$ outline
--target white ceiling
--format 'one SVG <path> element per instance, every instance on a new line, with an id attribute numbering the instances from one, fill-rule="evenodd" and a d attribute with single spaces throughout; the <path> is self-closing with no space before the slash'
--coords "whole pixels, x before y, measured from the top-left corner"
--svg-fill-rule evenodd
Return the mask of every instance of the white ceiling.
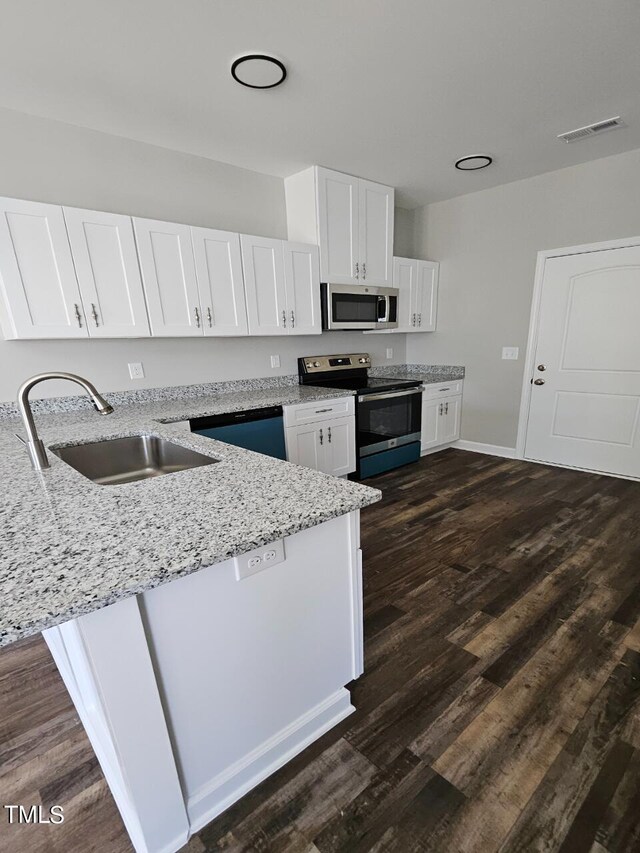
<path id="1" fill-rule="evenodd" d="M 3 3 L 0 33 L 0 106 L 99 130 L 281 176 L 316 163 L 397 186 L 399 204 L 410 207 L 640 147 L 640 4 L 633 0 L 320 0 L 12 0 Z M 241 52 L 270 51 L 283 59 L 290 71 L 284 86 L 262 92 L 242 88 L 229 77 L 230 62 Z M 571 145 L 555 140 L 558 133 L 620 113 L 629 127 Z M 493 154 L 496 165 L 476 174 L 455 172 L 453 160 L 478 151 Z"/>

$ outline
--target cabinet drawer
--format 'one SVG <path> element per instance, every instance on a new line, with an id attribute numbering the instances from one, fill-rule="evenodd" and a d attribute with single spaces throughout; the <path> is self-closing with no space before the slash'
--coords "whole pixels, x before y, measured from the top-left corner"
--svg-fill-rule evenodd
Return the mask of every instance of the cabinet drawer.
<path id="1" fill-rule="evenodd" d="M 440 397 L 458 395 L 462 394 L 463 390 L 463 380 L 455 380 L 447 382 L 430 384 L 424 385 L 423 396 L 424 399 L 428 399 L 436 397 Z"/>
<path id="2" fill-rule="evenodd" d="M 284 421 L 285 427 L 301 425 L 319 422 L 325 420 L 354 415 L 354 396 L 330 400 L 319 400 L 314 402 L 287 406 L 283 407 Z"/>

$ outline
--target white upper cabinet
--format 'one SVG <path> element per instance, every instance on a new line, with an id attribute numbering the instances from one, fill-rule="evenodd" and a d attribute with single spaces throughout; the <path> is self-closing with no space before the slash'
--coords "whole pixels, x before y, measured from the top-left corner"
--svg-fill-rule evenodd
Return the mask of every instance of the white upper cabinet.
<path id="1" fill-rule="evenodd" d="M 285 334 L 302 335 L 321 333 L 318 260 L 317 247 L 285 242 L 280 240 L 241 235 L 241 245 L 250 335 L 281 335 Z"/>
<path id="2" fill-rule="evenodd" d="M 243 277 L 239 235 L 235 233 L 204 228 L 191 227 L 191 232 L 203 328 L 205 336 L 242 336 L 249 334 Z"/>
<path id="3" fill-rule="evenodd" d="M 109 213 L 65 207 L 63 210 L 89 333 L 90 337 L 106 337 L 110 338 L 146 336 L 150 333 L 132 226 L 130 217 Z"/>
<path id="4" fill-rule="evenodd" d="M 339 284 L 357 283 L 359 274 L 359 242 L 360 238 L 359 225 L 359 179 L 325 169 L 317 168 L 318 215 L 318 239 L 320 250 L 321 280 Z"/>
<path id="5" fill-rule="evenodd" d="M 358 180 L 359 206 L 359 275 L 361 284 L 377 286 L 392 286 L 394 211 L 394 189 L 370 181 Z"/>
<path id="6" fill-rule="evenodd" d="M 393 262 L 393 286 L 399 288 L 398 311 L 398 327 L 395 331 L 401 332 L 416 331 L 416 308 L 418 281 L 418 261 L 413 259 L 394 257 Z"/>
<path id="7" fill-rule="evenodd" d="M 307 242 L 318 242 L 320 249 L 320 279 L 324 282 L 381 286 L 392 286 L 394 208 L 394 192 L 393 188 L 319 167 L 313 167 L 284 180 L 285 186 L 289 239 Z"/>
<path id="8" fill-rule="evenodd" d="M 299 243 L 283 242 L 285 283 L 288 318 L 287 330 L 289 334 L 308 335 L 321 333 L 320 285 L 318 247 Z"/>
<path id="9" fill-rule="evenodd" d="M 2 324 L 5 337 L 9 339 L 86 338 L 88 333 L 62 210 L 59 206 L 5 198 L 0 198 L 0 284 L 4 297 Z"/>
<path id="10" fill-rule="evenodd" d="M 189 226 L 139 218 L 134 218 L 134 227 L 152 334 L 156 336 L 201 336 L 203 332 L 203 323 Z"/>
<path id="11" fill-rule="evenodd" d="M 247 302 L 247 310 L 250 335 L 286 335 L 288 322 L 287 318 L 286 293 L 284 269 L 284 259 L 281 240 L 241 235 L 242 256 Z"/>
<path id="12" fill-rule="evenodd" d="M 432 331 L 436 330 L 439 274 L 439 263 L 432 261 L 419 260 L 417 268 L 417 282 L 415 306 L 416 312 L 416 331 Z"/>

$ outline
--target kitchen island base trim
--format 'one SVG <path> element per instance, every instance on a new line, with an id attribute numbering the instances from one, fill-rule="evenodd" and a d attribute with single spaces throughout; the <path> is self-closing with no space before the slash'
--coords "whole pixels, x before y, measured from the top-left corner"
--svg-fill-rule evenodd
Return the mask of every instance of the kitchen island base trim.
<path id="1" fill-rule="evenodd" d="M 137 853 L 174 853 L 194 833 L 355 710 L 345 686 L 362 673 L 362 591 L 359 513 L 357 509 L 286 537 L 286 559 L 257 574 L 237 579 L 232 558 L 42 632 L 91 742 Z"/>

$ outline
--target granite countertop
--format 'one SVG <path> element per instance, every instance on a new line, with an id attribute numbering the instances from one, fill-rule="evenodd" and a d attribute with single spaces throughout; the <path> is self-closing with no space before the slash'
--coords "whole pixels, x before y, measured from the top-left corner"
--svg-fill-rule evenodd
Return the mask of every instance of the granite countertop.
<path id="1" fill-rule="evenodd" d="M 433 384 L 464 379 L 466 370 L 463 366 L 418 364 L 406 364 L 386 367 L 383 365 L 377 366 L 370 371 L 371 376 L 401 379 L 415 379 L 427 384 Z"/>
<path id="2" fill-rule="evenodd" d="M 0 647 L 9 643 L 299 531 L 380 500 L 380 491 L 190 433 L 187 418 L 273 405 L 283 405 L 348 396 L 352 392 L 285 384 L 197 396 L 164 396 L 160 390 L 155 399 L 130 405 L 119 405 L 111 416 L 99 416 L 93 409 L 48 413 L 41 406 L 36 417 L 39 432 L 47 448 L 144 433 L 161 436 L 220 460 L 218 464 L 118 486 L 103 486 L 92 483 L 49 451 L 50 469 L 41 473 L 32 471 L 25 449 L 14 433 L 23 434 L 22 424 L 12 416 L 0 420 L 0 474 L 4 486 L 0 510 Z"/>

